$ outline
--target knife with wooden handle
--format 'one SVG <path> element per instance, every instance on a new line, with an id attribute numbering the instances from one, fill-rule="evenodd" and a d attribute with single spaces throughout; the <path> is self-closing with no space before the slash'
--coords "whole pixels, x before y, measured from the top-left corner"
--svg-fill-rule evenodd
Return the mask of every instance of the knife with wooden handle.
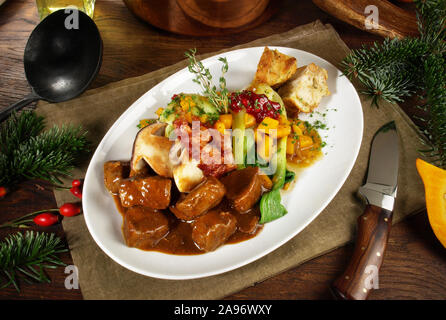
<path id="1" fill-rule="evenodd" d="M 359 188 L 359 193 L 364 197 L 366 204 L 364 212 L 358 219 L 357 238 L 353 255 L 345 271 L 332 285 L 332 292 L 336 298 L 350 300 L 366 300 L 371 290 L 379 288 L 379 271 L 382 264 L 391 227 L 393 209 L 397 191 L 398 165 L 399 157 L 398 136 L 395 124 L 393 120 L 379 129 L 373 138 L 366 183 Z"/>
<path id="2" fill-rule="evenodd" d="M 394 37 L 402 38 L 408 36 L 414 36 L 418 34 L 418 29 L 416 15 L 401 8 L 385 0 L 312 0 L 319 8 L 333 16 L 358 28 L 369 32 L 378 34 L 384 37 L 396 38 Z M 369 13 L 365 10 L 371 6 L 375 6 L 377 9 L 379 27 L 371 29 L 366 29 L 366 20 Z"/>

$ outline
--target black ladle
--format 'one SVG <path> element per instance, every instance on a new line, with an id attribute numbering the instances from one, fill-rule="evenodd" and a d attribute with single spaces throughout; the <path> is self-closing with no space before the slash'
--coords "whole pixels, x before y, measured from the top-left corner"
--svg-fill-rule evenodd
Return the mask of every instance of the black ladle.
<path id="1" fill-rule="evenodd" d="M 24 58 L 24 66 L 26 77 L 32 88 L 32 92 L 21 100 L 0 112 L 0 121 L 5 120 L 13 110 L 19 110 L 31 102 L 42 99 L 52 103 L 65 101 L 73 98 L 85 91 L 97 74 L 100 68 L 102 57 L 102 41 L 97 27 L 91 18 L 81 11 L 70 9 L 66 11 L 62 9 L 55 12 L 46 17 L 32 32 L 25 49 Z M 78 12 L 78 20 L 73 16 Z"/>

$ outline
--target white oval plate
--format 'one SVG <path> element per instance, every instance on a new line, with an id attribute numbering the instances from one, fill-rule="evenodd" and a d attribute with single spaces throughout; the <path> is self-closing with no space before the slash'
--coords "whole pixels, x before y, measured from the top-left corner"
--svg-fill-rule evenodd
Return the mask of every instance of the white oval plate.
<path id="1" fill-rule="evenodd" d="M 331 95 L 323 98 L 322 102 L 317 111 L 324 116 L 314 113 L 312 117 L 306 115 L 301 118 L 314 122 L 317 118 L 325 123 L 329 129 L 319 131 L 323 139 L 328 144 L 323 149 L 325 155 L 322 159 L 300 173 L 292 189 L 283 195 L 282 202 L 288 210 L 288 214 L 281 218 L 265 225 L 263 230 L 254 238 L 240 243 L 225 245 L 210 253 L 188 256 L 173 255 L 130 248 L 125 245 L 121 229 L 123 219 L 115 207 L 114 201 L 105 188 L 103 182 L 103 162 L 110 160 L 130 160 L 133 141 L 138 130 L 136 126 L 140 119 L 154 117 L 157 108 L 166 106 L 173 94 L 184 92 L 200 92 L 199 86 L 192 81 L 193 76 L 186 68 L 176 73 L 155 86 L 130 106 L 111 127 L 99 145 L 91 160 L 85 178 L 83 196 L 84 217 L 88 228 L 95 241 L 104 252 L 119 264 L 135 272 L 152 277 L 167 279 L 191 279 L 209 276 L 229 271 L 247 264 L 267 254 L 285 243 L 306 227 L 331 201 L 344 183 L 354 164 L 361 144 L 363 131 L 363 115 L 360 100 L 353 86 L 346 77 L 342 76 L 340 71 L 330 63 L 312 54 L 296 49 L 281 47 L 270 47 L 286 54 L 296 57 L 299 67 L 312 62 L 328 70 L 328 85 Z M 203 60 L 204 65 L 209 69 L 216 79 L 220 76 L 221 64 L 218 57 L 226 57 L 229 64 L 229 70 L 225 77 L 230 91 L 241 90 L 249 85 L 256 71 L 257 64 L 263 51 L 263 46 L 232 51 Z"/>

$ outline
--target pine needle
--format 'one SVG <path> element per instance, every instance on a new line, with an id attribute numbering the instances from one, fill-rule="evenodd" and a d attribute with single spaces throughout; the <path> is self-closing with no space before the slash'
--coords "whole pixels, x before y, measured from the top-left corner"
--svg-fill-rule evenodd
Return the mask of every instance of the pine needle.
<path id="1" fill-rule="evenodd" d="M 20 116 L 15 113 L 14 112 L 8 120 L 9 121 L 5 121 L 0 128 L 0 152 L 8 155 L 11 153 L 24 142 L 28 140 L 29 138 L 37 136 L 44 128 L 44 121 L 43 117 L 38 117 L 32 112 L 24 112 L 20 114 Z"/>
<path id="2" fill-rule="evenodd" d="M 352 51 L 341 63 L 344 75 L 351 79 L 356 78 L 363 84 L 365 88 L 362 92 L 371 97 L 373 105 L 378 105 L 380 99 L 394 103 L 403 102 L 405 98 L 418 94 L 424 102 L 419 108 L 424 110 L 426 115 L 421 118 L 424 124 L 423 130 L 428 138 L 426 142 L 427 148 L 424 154 L 430 158 L 433 163 L 446 169 L 446 63 L 446 0 L 415 0 L 420 37 L 413 38 L 409 37 L 402 39 L 386 39 L 381 43 L 375 43 L 371 46 Z"/>
<path id="3" fill-rule="evenodd" d="M 446 59 L 441 55 L 436 55 L 430 55 L 424 62 L 425 73 L 424 74 L 424 80 L 426 84 L 425 97 L 426 102 L 423 107 L 429 116 L 426 123 L 426 134 L 432 146 L 432 149 L 428 155 L 433 163 L 446 169 L 446 72 L 445 74 Z"/>
<path id="4" fill-rule="evenodd" d="M 45 269 L 65 265 L 57 255 L 67 251 L 61 239 L 54 234 L 43 233 L 28 231 L 24 234 L 19 232 L 11 234 L 0 243 L 0 289 L 13 285 L 17 291 L 20 292 L 18 280 L 22 280 L 28 283 L 37 283 L 50 282 L 50 280 L 43 270 Z"/>

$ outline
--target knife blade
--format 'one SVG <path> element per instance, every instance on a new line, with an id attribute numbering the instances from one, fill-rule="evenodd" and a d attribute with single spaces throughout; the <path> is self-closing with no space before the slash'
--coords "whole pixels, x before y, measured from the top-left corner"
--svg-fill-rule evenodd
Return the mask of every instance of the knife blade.
<path id="1" fill-rule="evenodd" d="M 379 288 L 379 270 L 382 264 L 391 227 L 394 204 L 397 192 L 397 186 L 399 153 L 398 136 L 396 124 L 392 121 L 381 127 L 376 133 L 372 141 L 366 183 L 359 188 L 358 192 L 365 199 L 366 205 L 364 212 L 358 219 L 358 226 L 356 243 L 352 258 L 344 272 L 332 285 L 331 290 L 334 296 L 339 299 L 354 300 L 366 300 L 371 290 Z"/>

